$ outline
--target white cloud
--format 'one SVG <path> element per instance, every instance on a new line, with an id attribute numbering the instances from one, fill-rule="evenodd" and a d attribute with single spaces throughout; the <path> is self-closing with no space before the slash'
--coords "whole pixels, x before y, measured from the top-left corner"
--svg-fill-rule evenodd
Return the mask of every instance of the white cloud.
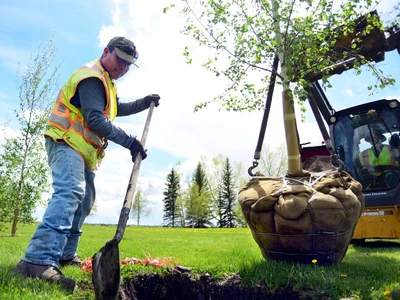
<path id="1" fill-rule="evenodd" d="M 354 90 L 349 89 L 345 89 L 345 94 L 351 97 L 354 97 L 356 94 L 352 91 Z"/>

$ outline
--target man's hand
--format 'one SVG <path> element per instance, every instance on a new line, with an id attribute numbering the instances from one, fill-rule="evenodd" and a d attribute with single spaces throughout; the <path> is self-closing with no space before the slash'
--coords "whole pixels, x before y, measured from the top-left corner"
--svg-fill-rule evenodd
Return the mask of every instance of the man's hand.
<path id="1" fill-rule="evenodd" d="M 159 105 L 160 96 L 157 94 L 151 94 L 147 96 L 144 99 L 146 103 L 147 107 L 150 107 L 151 102 L 154 101 L 156 107 L 160 106 Z"/>
<path id="2" fill-rule="evenodd" d="M 143 146 L 140 141 L 139 141 L 135 138 L 129 149 L 130 149 L 131 154 L 132 158 L 132 162 L 134 162 L 139 152 L 141 155 L 142 160 L 144 160 L 147 156 L 146 151 L 143 147 Z"/>

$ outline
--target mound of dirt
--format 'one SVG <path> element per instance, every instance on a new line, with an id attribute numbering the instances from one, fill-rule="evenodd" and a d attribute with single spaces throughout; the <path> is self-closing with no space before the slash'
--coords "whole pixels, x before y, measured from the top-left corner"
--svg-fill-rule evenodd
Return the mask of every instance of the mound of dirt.
<path id="1" fill-rule="evenodd" d="M 253 288 L 245 287 L 240 284 L 241 280 L 240 275 L 234 275 L 223 280 L 214 280 L 208 275 L 202 275 L 199 280 L 193 280 L 190 274 L 186 273 L 182 274 L 172 274 L 160 275 L 155 273 L 148 275 L 145 274 L 137 275 L 129 282 L 125 282 L 121 288 L 119 299 L 122 300 L 134 299 L 141 300 L 170 300 L 193 299 L 204 300 L 208 299 L 219 300 L 242 300 L 265 299 L 312 299 L 307 297 L 300 297 L 299 294 L 290 287 L 272 293 L 265 288 L 265 283 L 260 283 L 258 287 Z"/>
<path id="2" fill-rule="evenodd" d="M 332 165 L 331 158 L 328 156 L 321 156 L 317 155 L 305 160 L 302 164 L 302 168 L 309 171 L 316 172 L 327 171 L 332 169 Z"/>

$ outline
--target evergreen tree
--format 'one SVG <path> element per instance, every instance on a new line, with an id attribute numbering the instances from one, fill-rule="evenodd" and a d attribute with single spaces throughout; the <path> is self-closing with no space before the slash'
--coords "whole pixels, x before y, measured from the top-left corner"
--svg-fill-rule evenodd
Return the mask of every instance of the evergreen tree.
<path id="1" fill-rule="evenodd" d="M 193 178 L 192 176 L 193 182 L 196 182 L 198 189 L 199 193 L 202 190 L 206 190 L 207 188 L 207 181 L 206 174 L 203 167 L 201 163 L 199 162 L 197 165 L 195 172 L 193 174 Z"/>
<path id="2" fill-rule="evenodd" d="M 204 166 L 207 179 L 207 185 L 211 203 L 213 216 L 212 217 L 215 221 L 217 226 L 220 227 L 220 223 L 223 215 L 223 211 L 219 208 L 220 206 L 219 200 L 221 199 L 221 180 L 227 157 L 220 154 L 212 159 L 211 163 L 207 164 L 204 157 L 203 167 Z M 231 164 L 232 170 L 232 174 L 233 190 L 239 190 L 248 180 L 242 176 L 245 173 L 244 168 L 242 163 L 234 162 Z M 244 216 L 235 214 L 236 220 Z"/>
<path id="3" fill-rule="evenodd" d="M 180 188 L 180 178 L 178 173 L 172 168 L 171 172 L 167 176 L 166 188 L 163 194 L 165 196 L 163 200 L 164 202 L 164 214 L 163 218 L 164 222 L 164 226 L 171 227 L 175 227 L 180 221 L 179 217 L 180 217 L 178 201 L 179 194 Z"/>
<path id="4" fill-rule="evenodd" d="M 221 176 L 220 185 L 219 197 L 218 202 L 218 214 L 220 217 L 218 221 L 218 227 L 227 227 L 232 228 L 237 226 L 235 214 L 236 198 L 236 194 L 234 188 L 233 174 L 233 170 L 230 163 L 229 158 L 226 158 L 223 171 Z"/>
<path id="5" fill-rule="evenodd" d="M 199 162 L 193 174 L 192 179 L 192 183 L 190 184 L 189 191 L 190 194 L 187 200 L 186 206 L 187 212 L 186 211 L 187 217 L 186 215 L 187 226 L 200 228 L 212 226 L 211 220 L 212 216 L 210 196 L 208 191 L 207 180 L 203 165 Z"/>

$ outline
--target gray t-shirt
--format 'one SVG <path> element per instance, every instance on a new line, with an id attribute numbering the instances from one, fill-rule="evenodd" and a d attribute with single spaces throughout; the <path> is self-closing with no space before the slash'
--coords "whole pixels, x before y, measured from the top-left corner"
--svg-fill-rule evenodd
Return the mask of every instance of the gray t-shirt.
<path id="1" fill-rule="evenodd" d="M 88 127 L 96 133 L 105 138 L 126 148 L 130 147 L 136 137 L 126 133 L 124 130 L 116 126 L 108 119 L 103 114 L 106 104 L 106 95 L 104 86 L 100 79 L 94 77 L 90 77 L 80 82 L 77 89 L 77 93 L 72 98 L 70 102 L 76 107 L 81 108 Z M 140 112 L 148 108 L 143 98 L 127 103 L 120 103 L 117 96 L 117 116 L 126 116 Z"/>

